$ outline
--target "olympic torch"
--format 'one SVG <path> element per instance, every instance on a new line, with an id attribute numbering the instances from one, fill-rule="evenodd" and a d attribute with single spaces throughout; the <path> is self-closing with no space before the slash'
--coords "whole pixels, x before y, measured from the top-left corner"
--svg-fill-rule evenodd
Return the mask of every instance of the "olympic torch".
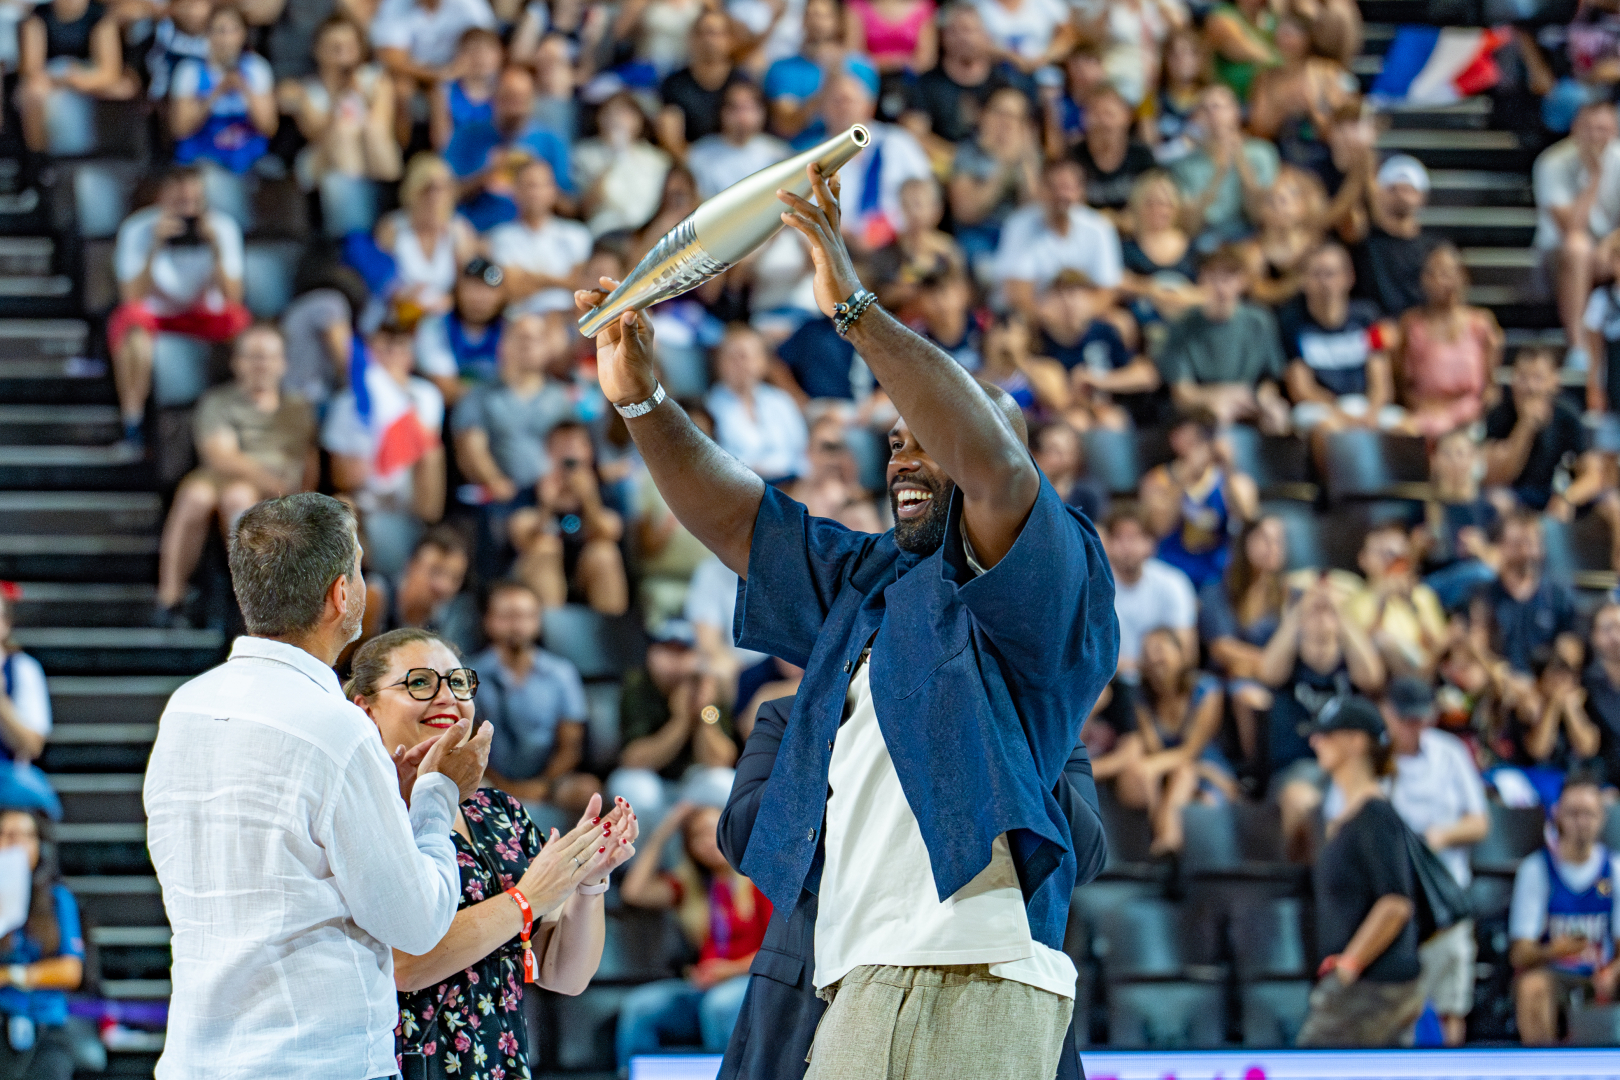
<path id="1" fill-rule="evenodd" d="M 782 226 L 780 215 L 785 208 L 775 195 L 780 188 L 810 198 L 809 164 L 817 163 L 823 176 L 830 176 L 871 142 L 867 128 L 856 124 L 844 132 L 804 152 L 756 172 L 702 203 L 697 209 L 660 240 L 625 279 L 601 304 L 579 320 L 580 333 L 592 338 L 627 310 L 640 310 L 686 292 L 719 275 L 770 239 Z"/>

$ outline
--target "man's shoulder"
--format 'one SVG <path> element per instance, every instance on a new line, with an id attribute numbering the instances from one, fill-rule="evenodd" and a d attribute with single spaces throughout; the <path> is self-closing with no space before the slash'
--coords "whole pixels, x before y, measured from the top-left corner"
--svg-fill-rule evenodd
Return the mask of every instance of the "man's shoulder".
<path id="1" fill-rule="evenodd" d="M 548 679 L 576 682 L 581 678 L 577 668 L 573 662 L 558 654 L 537 645 L 533 665 L 533 675 L 539 675 Z"/>
<path id="2" fill-rule="evenodd" d="M 1143 565 L 1143 584 L 1150 584 L 1156 589 L 1195 599 L 1197 595 L 1193 587 L 1191 580 L 1185 572 L 1157 558 L 1148 558 Z"/>
<path id="3" fill-rule="evenodd" d="M 1536 178 L 1540 178 L 1544 171 L 1553 169 L 1566 164 L 1572 160 L 1579 161 L 1579 147 L 1573 137 L 1567 137 L 1553 143 L 1541 152 L 1534 161 L 1533 170 Z"/>
<path id="4" fill-rule="evenodd" d="M 290 742 L 341 767 L 367 739 L 376 740 L 376 729 L 359 709 L 347 700 L 321 690 L 303 673 L 293 667 L 250 658 L 231 659 L 186 682 L 171 696 L 159 726 L 160 741 L 165 732 L 164 722 L 182 713 L 219 720 L 218 731 L 225 733 L 246 724 L 273 730 Z"/>
<path id="5" fill-rule="evenodd" d="M 158 206 L 153 205 L 132 212 L 121 222 L 117 234 L 119 239 L 134 238 L 143 231 L 150 231 L 163 210 Z"/>

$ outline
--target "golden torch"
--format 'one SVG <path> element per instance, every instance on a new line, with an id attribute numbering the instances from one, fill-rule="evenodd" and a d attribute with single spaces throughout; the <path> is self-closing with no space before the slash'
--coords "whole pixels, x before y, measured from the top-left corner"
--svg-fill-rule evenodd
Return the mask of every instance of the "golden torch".
<path id="1" fill-rule="evenodd" d="M 702 203 L 695 211 L 660 240 L 625 279 L 601 304 L 579 320 L 580 333 L 591 338 L 627 310 L 640 310 L 686 292 L 719 275 L 770 239 L 782 226 L 780 215 L 785 208 L 775 195 L 780 188 L 810 198 L 809 164 L 818 163 L 823 176 L 830 176 L 871 142 L 867 128 L 856 124 L 844 132 L 804 152 L 756 172 Z"/>

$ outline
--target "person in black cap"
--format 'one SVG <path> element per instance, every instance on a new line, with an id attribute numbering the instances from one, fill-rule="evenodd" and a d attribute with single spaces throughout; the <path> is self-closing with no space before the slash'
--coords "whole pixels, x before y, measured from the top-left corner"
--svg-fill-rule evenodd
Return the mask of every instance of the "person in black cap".
<path id="1" fill-rule="evenodd" d="M 1405 826 L 1385 796 L 1381 781 L 1393 769 L 1393 751 L 1380 709 L 1362 696 L 1347 696 L 1324 704 L 1311 728 L 1310 743 L 1320 765 L 1343 796 L 1343 810 L 1326 823 L 1328 841 L 1313 869 L 1319 952 L 1324 956 L 1310 1000 L 1310 1009 L 1296 1041 L 1300 1047 L 1379 1047 L 1396 1045 L 1422 1012 L 1424 1001 L 1415 919 L 1415 880 L 1410 858 L 1401 839 Z"/>

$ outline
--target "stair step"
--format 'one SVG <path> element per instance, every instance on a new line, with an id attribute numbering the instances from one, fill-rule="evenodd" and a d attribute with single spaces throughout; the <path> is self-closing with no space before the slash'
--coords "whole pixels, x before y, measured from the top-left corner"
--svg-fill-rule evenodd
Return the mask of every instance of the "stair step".
<path id="1" fill-rule="evenodd" d="M 213 629 L 88 628 L 35 628 L 19 629 L 15 634 L 18 644 L 36 658 L 49 674 L 71 674 L 154 673 L 191 674 L 216 664 L 222 658 L 225 639 L 222 631 Z"/>
<path id="2" fill-rule="evenodd" d="M 1532 152 L 1523 146 L 1515 133 L 1495 130 L 1445 130 L 1426 127 L 1414 129 L 1395 128 L 1381 133 L 1377 145 L 1381 152 L 1411 154 L 1432 169 L 1466 169 L 1476 167 L 1482 162 L 1504 169 L 1523 169 L 1527 173 L 1533 158 Z"/>
<path id="3" fill-rule="evenodd" d="M 71 876 L 120 875 L 151 875 L 155 873 L 144 839 L 135 842 L 95 843 L 58 843 L 59 862 L 62 873 Z"/>
<path id="4" fill-rule="evenodd" d="M 0 535 L 0 555 L 29 555 L 47 553 L 70 555 L 155 555 L 159 547 L 158 536 L 143 535 L 107 536 L 71 534 L 22 534 L 8 536 Z"/>
<path id="5" fill-rule="evenodd" d="M 1425 228 L 1444 236 L 1463 247 L 1527 247 L 1535 231 L 1536 213 L 1532 207 L 1516 206 L 1430 206 L 1421 211 L 1420 218 Z"/>
<path id="6" fill-rule="evenodd" d="M 59 348 L 72 342 L 80 350 L 89 343 L 82 335 L 75 341 L 64 336 L 42 340 L 32 335 L 4 336 L 3 328 L 18 321 L 0 319 L 0 400 L 8 404 L 106 404 L 115 400 L 106 362 L 81 356 L 77 352 L 55 353 L 42 349 L 40 345 L 49 343 Z"/>
<path id="7" fill-rule="evenodd" d="M 52 273 L 55 248 L 55 242 L 47 237 L 14 237 L 0 237 L 0 274 L 21 275 L 48 275 Z"/>
<path id="8" fill-rule="evenodd" d="M 40 356 L 81 357 L 86 354 L 89 337 L 89 325 L 82 319 L 46 319 L 16 318 L 12 319 L 0 319 L 0 358 L 29 359 Z"/>
<path id="9" fill-rule="evenodd" d="M 119 723 L 100 724 L 76 724 L 53 729 L 49 741 L 58 744 L 149 744 L 155 737 L 159 727 L 155 724 Z"/>
<path id="10" fill-rule="evenodd" d="M 91 940 L 99 946 L 168 946 L 172 937 L 171 929 L 166 927 L 96 927 L 91 930 Z"/>
<path id="11" fill-rule="evenodd" d="M 96 824 L 76 823 L 63 823 L 55 826 L 55 836 L 58 844 L 87 843 L 146 843 L 146 825 L 141 822 Z"/>
<path id="12" fill-rule="evenodd" d="M 86 444 L 106 444 L 117 440 L 122 434 L 120 418 L 116 407 L 99 405 L 0 405 L 0 445 L 43 445 L 77 443 Z"/>
<path id="13" fill-rule="evenodd" d="M 162 527 L 162 500 L 153 492 L 56 491 L 34 492 L 0 491 L 0 532 L 23 533 L 48 533 L 155 534 Z"/>
<path id="14" fill-rule="evenodd" d="M 13 623 L 19 627 L 122 626 L 147 626 L 155 606 L 155 587 L 147 584 L 74 584 L 51 582 L 22 582 L 17 584 L 22 596 L 12 604 Z"/>
<path id="15" fill-rule="evenodd" d="M 137 773 L 82 774 L 68 773 L 56 773 L 48 776 L 53 789 L 60 794 L 115 793 L 139 792 L 143 789 L 144 777 Z"/>
<path id="16" fill-rule="evenodd" d="M 156 536 L 87 536 L 76 534 L 20 534 L 0 537 L 0 579 L 19 580 L 54 580 L 88 582 L 112 582 L 138 584 L 152 581 L 156 575 L 158 540 Z"/>
<path id="17" fill-rule="evenodd" d="M 1392 131 L 1484 131 L 1490 119 L 1492 106 L 1489 98 L 1475 97 L 1448 104 L 1411 104 L 1397 103 L 1381 108 L 1380 113 L 1388 118 Z"/>
<path id="18" fill-rule="evenodd" d="M 116 676 L 58 676 L 47 679 L 53 713 L 53 732 L 60 732 L 64 727 L 79 724 L 95 724 L 108 721 L 156 723 L 173 692 L 189 679 L 190 675 Z"/>
<path id="19" fill-rule="evenodd" d="M 55 299 L 69 297 L 73 287 L 71 278 L 64 275 L 30 273 L 26 274 L 0 273 L 0 299 Z"/>
<path id="20" fill-rule="evenodd" d="M 150 979 L 146 980 L 103 980 L 101 984 L 103 995 L 108 998 L 129 1000 L 144 999 L 157 999 L 169 997 L 172 991 L 170 981 L 166 979 Z"/>

